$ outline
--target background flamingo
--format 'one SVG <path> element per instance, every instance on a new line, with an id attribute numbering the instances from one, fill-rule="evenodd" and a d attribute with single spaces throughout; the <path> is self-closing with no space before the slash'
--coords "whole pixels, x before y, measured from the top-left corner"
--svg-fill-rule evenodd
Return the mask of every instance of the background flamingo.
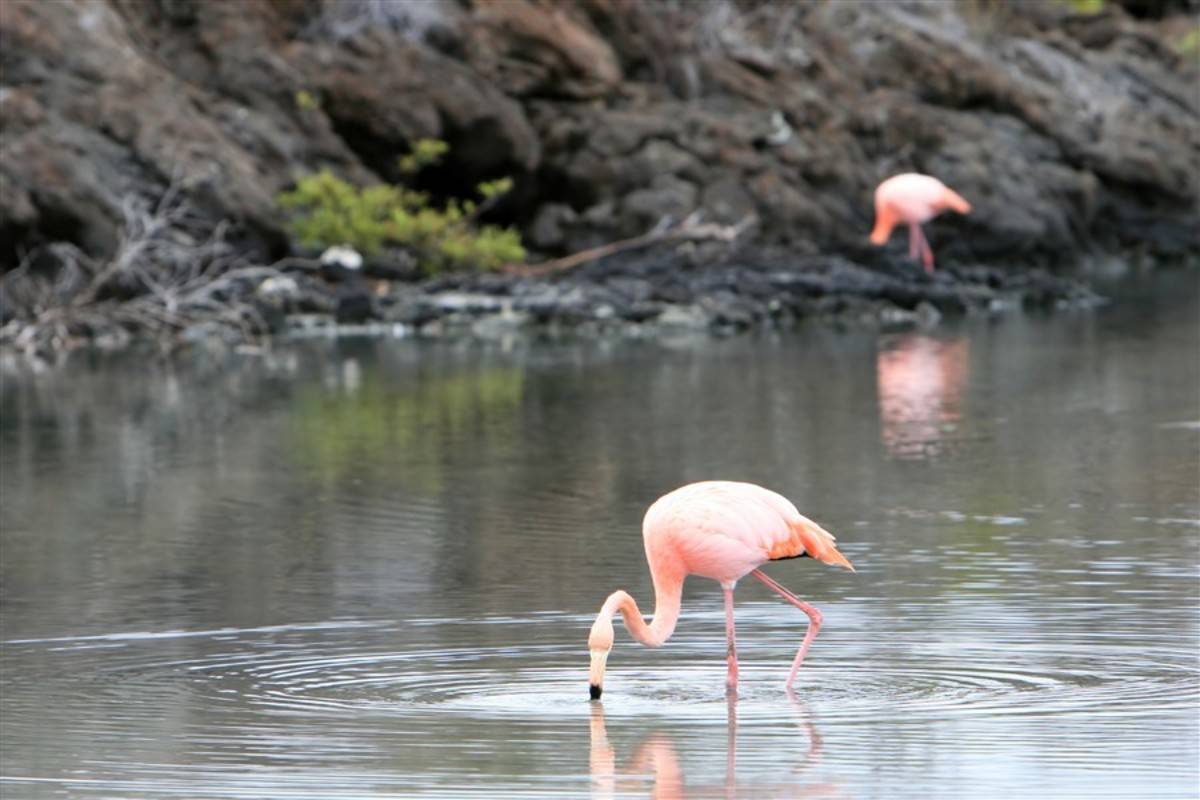
<path id="1" fill-rule="evenodd" d="M 738 670 L 734 635 L 733 592 L 737 580 L 749 573 L 809 616 L 809 627 L 793 663 L 786 684 L 790 689 L 807 651 L 821 626 L 820 611 L 799 599 L 756 568 L 768 561 L 808 556 L 853 570 L 851 563 L 836 549 L 834 536 L 800 514 L 791 502 L 773 491 L 748 483 L 712 481 L 689 484 L 665 495 L 649 507 L 643 522 L 644 544 L 655 591 L 655 609 L 652 623 L 646 623 L 635 601 L 626 591 L 616 591 L 606 599 L 589 633 L 591 698 L 601 697 L 607 658 L 614 641 L 613 617 L 619 609 L 632 636 L 644 645 L 657 648 L 671 636 L 680 613 L 682 586 L 687 574 L 701 575 L 719 581 L 724 591 L 728 656 L 727 689 L 736 689 Z"/>
<path id="2" fill-rule="evenodd" d="M 886 244 L 896 224 L 905 223 L 909 230 L 909 258 L 921 260 L 927 273 L 933 273 L 934 259 L 931 248 L 921 229 L 921 225 L 947 209 L 963 214 L 969 214 L 972 208 L 967 201 L 936 178 L 916 173 L 906 173 L 891 177 L 881 183 L 875 191 L 875 225 L 869 240 L 876 245 Z"/>

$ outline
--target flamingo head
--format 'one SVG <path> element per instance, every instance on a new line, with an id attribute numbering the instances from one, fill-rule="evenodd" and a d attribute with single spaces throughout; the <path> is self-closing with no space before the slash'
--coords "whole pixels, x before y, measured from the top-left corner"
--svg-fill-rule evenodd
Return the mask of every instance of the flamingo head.
<path id="1" fill-rule="evenodd" d="M 607 618 L 602 615 L 596 620 L 591 629 L 588 641 L 590 654 L 589 693 L 592 700 L 601 698 L 603 689 L 603 683 L 607 658 L 612 648 L 614 640 L 614 632 L 611 618 Z"/>
<path id="2" fill-rule="evenodd" d="M 947 187 L 941 202 L 942 209 L 948 209 L 964 215 L 971 213 L 972 207 L 970 203 L 961 196 Z"/>

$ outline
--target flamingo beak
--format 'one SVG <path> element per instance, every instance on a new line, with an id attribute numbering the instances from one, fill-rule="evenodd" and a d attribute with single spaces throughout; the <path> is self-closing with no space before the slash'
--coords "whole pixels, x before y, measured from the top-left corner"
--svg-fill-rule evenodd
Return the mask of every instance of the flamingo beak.
<path id="1" fill-rule="evenodd" d="M 596 700 L 601 697 L 603 689 L 603 683 L 607 658 L 610 650 L 592 649 L 590 653 L 589 693 L 592 700 Z"/>

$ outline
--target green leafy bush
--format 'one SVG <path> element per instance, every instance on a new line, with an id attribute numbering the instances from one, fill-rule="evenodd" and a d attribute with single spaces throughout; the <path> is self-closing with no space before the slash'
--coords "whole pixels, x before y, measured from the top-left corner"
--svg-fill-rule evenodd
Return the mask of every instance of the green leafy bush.
<path id="1" fill-rule="evenodd" d="M 518 233 L 510 228 L 476 224 L 479 213 L 513 187 L 509 178 L 482 183 L 477 189 L 484 202 L 451 200 L 442 208 L 433 207 L 427 194 L 397 185 L 355 186 L 326 171 L 300 178 L 294 190 L 278 195 L 279 204 L 293 213 L 292 225 L 294 233 L 306 246 L 317 247 L 347 244 L 369 255 L 386 246 L 400 246 L 414 251 L 426 272 L 465 268 L 492 269 L 524 260 L 525 252 Z M 413 172 L 438 161 L 447 149 L 444 142 L 423 139 L 400 162 L 402 171 Z"/>
<path id="2" fill-rule="evenodd" d="M 298 90 L 295 94 L 294 99 L 296 107 L 302 111 L 311 111 L 320 109 L 320 102 L 312 93 L 306 90 Z"/>
<path id="3" fill-rule="evenodd" d="M 1105 4 L 1105 0 L 1059 0 L 1060 4 L 1070 7 L 1075 13 L 1089 15 L 1098 13 L 1104 10 Z"/>
<path id="4" fill-rule="evenodd" d="M 1172 42 L 1173 48 L 1177 54 L 1185 57 L 1194 59 L 1200 56 L 1200 25 L 1197 25 L 1188 32 L 1179 37 Z"/>
<path id="5" fill-rule="evenodd" d="M 414 174 L 424 167 L 439 163 L 441 159 L 449 150 L 448 144 L 444 141 L 426 138 L 418 140 L 413 147 L 412 151 L 398 159 L 398 168 L 405 174 Z"/>

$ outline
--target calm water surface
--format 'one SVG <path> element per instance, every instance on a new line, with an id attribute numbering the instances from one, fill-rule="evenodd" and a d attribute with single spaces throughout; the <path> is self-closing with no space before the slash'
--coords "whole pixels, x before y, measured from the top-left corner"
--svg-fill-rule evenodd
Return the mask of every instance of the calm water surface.
<path id="1" fill-rule="evenodd" d="M 61 372 L 6 376 L 0 394 L 0 792 L 5 797 L 225 798 L 738 796 L 847 798 L 1196 797 L 1200 754 L 1200 501 L 1200 306 L 1194 274 L 1175 274 L 1141 300 L 1086 314 L 975 320 L 927 334 L 805 329 L 791 334 L 658 342 L 453 344 L 370 341 L 314 342 L 236 358 L 194 355 L 172 365 L 80 359 Z M 603 704 L 587 702 L 587 626 L 606 593 L 621 587 L 652 603 L 638 525 L 647 503 L 680 483 L 712 477 L 752 480 L 780 490 L 836 534 L 857 575 L 801 560 L 770 565 L 769 573 L 823 610 L 826 619 L 793 698 L 780 685 L 804 630 L 804 616 L 751 580 L 738 589 L 741 697 L 726 703 L 722 598 L 714 582 L 690 580 L 677 634 L 661 651 L 643 649 L 619 629 Z"/>

